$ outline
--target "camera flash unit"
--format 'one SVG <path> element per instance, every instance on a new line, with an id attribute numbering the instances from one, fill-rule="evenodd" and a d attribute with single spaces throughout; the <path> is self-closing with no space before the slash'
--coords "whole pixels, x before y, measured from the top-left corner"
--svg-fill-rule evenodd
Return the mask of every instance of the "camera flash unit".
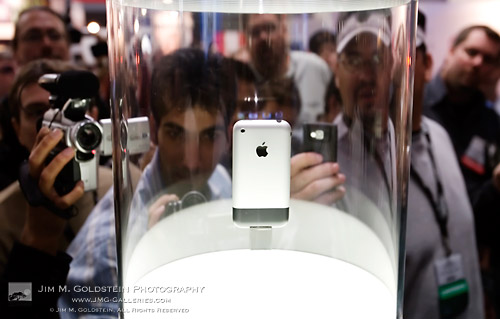
<path id="1" fill-rule="evenodd" d="M 311 131 L 310 133 L 310 137 L 317 140 L 323 140 L 324 138 L 324 131 L 322 130 L 314 130 L 316 131 Z"/>

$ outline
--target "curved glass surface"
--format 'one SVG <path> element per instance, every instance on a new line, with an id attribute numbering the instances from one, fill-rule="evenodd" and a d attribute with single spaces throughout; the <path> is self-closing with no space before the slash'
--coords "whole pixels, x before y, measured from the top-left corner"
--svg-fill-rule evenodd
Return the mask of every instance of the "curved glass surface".
<path id="1" fill-rule="evenodd" d="M 119 283 L 128 288 L 122 291 L 121 317 L 129 318 L 162 317 L 197 318 L 313 317 L 328 318 L 400 318 L 401 308 L 407 183 L 408 177 L 416 1 L 249 1 L 107 0 L 112 107 L 113 161 Z M 324 59 L 306 50 L 310 35 L 322 28 L 336 33 L 335 47 Z"/>

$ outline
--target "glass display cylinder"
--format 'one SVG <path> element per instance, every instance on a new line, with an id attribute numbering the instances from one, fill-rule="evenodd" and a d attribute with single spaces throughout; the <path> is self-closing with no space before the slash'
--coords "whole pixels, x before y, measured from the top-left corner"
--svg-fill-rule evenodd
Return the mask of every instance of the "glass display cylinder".
<path id="1" fill-rule="evenodd" d="M 408 0 L 351 1 L 223 0 L 107 0 L 112 113 L 114 192 L 119 284 L 123 286 L 120 316 L 126 318 L 164 317 L 181 318 L 279 318 L 283 317 L 348 318 L 401 318 L 406 205 L 411 129 L 411 109 L 417 2 Z M 308 40 L 320 29 L 331 49 L 312 54 L 314 42 Z"/>

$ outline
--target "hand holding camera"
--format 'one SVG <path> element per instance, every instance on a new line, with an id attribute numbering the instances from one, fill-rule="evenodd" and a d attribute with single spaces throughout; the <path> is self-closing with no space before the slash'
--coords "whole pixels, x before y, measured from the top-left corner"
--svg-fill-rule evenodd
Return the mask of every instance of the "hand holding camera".
<path id="1" fill-rule="evenodd" d="M 103 125 L 86 114 L 92 104 L 92 99 L 98 95 L 99 81 L 93 73 L 86 71 L 69 71 L 59 74 L 45 74 L 38 81 L 39 85 L 51 93 L 49 100 L 51 108 L 45 112 L 39 124 L 40 130 L 29 163 L 21 165 L 19 181 L 24 194 L 32 207 L 43 206 L 60 217 L 67 218 L 73 217 L 75 212 L 70 208 L 81 195 L 76 195 L 75 190 L 91 191 L 97 189 L 98 183 L 98 172 L 99 154 L 111 155 L 112 146 L 111 131 L 111 120 L 103 120 Z M 147 117 L 141 117 L 121 120 L 121 135 L 120 144 L 122 151 L 128 155 L 145 152 L 149 147 L 150 139 L 149 123 Z"/>
<path id="2" fill-rule="evenodd" d="M 99 82 L 96 76 L 90 72 L 78 71 L 70 71 L 60 74 L 46 74 L 40 78 L 39 84 L 51 93 L 50 100 L 52 107 L 44 114 L 41 126 L 60 130 L 63 134 L 62 139 L 49 153 L 46 161 L 47 165 L 61 152 L 68 147 L 74 149 L 75 157 L 65 165 L 53 184 L 57 192 L 61 196 L 70 192 L 80 180 L 83 181 L 85 191 L 96 190 L 98 179 L 97 173 L 99 149 L 102 140 L 103 130 L 99 123 L 86 114 L 92 103 L 91 99 L 98 95 Z"/>
<path id="3" fill-rule="evenodd" d="M 55 188 L 56 179 L 65 166 L 74 159 L 75 152 L 70 146 L 60 152 L 47 164 L 47 159 L 52 151 L 60 142 L 63 137 L 63 132 L 57 129 L 51 131 L 44 126 L 39 132 L 33 149 L 29 158 L 29 173 L 30 177 L 38 181 L 38 186 L 42 194 L 50 200 L 56 206 L 61 209 L 65 209 L 69 207 L 83 195 L 84 189 L 83 181 L 77 181 L 72 189 L 68 193 L 61 195 Z"/>
<path id="4" fill-rule="evenodd" d="M 148 229 L 150 229 L 164 217 L 165 210 L 169 203 L 173 203 L 179 201 L 178 195 L 173 194 L 166 194 L 159 197 L 149 208 L 148 213 L 149 217 L 148 222 Z"/>
<path id="5" fill-rule="evenodd" d="M 45 112 L 39 124 L 40 128 L 28 162 L 23 163 L 20 168 L 19 179 L 21 188 L 31 208 L 41 206 L 61 217 L 67 219 L 75 215 L 75 210 L 71 207 L 82 195 L 85 190 L 95 189 L 97 185 L 97 161 L 95 147 L 98 147 L 102 138 L 102 130 L 99 124 L 85 115 L 91 100 L 97 93 L 99 83 L 96 77 L 90 72 L 71 71 L 60 74 L 46 74 L 39 79 L 39 85 L 51 93 L 49 100 L 52 108 Z"/>
<path id="6" fill-rule="evenodd" d="M 180 200 L 177 195 L 173 194 L 166 194 L 159 197 L 149 208 L 148 212 L 149 216 L 148 225 L 148 229 L 151 228 L 163 218 L 168 216 L 173 213 L 189 207 L 207 202 L 207 199 L 201 192 L 194 190 L 187 192 Z"/>
<path id="7" fill-rule="evenodd" d="M 55 180 L 65 165 L 73 159 L 75 153 L 73 149 L 68 147 L 54 157 L 50 163 L 46 166 L 47 157 L 56 145 L 61 141 L 63 134 L 60 130 L 51 130 L 43 126 L 39 131 L 36 141 L 29 158 L 28 167 L 29 178 L 34 181 L 38 181 L 38 187 L 39 191 L 53 207 L 49 212 L 46 207 L 35 207 L 30 204 L 28 216 L 21 238 L 22 243 L 46 252 L 55 255 L 59 246 L 60 237 L 64 231 L 66 223 L 66 219 L 59 214 L 53 214 L 54 211 L 64 212 L 69 210 L 74 203 L 81 198 L 84 193 L 84 187 L 83 182 L 79 181 L 75 185 L 68 193 L 63 196 L 59 195 L 54 186 Z"/>
<path id="8" fill-rule="evenodd" d="M 345 189 L 342 185 L 345 181 L 345 176 L 340 173 L 340 168 L 337 162 L 337 129 L 335 125 L 323 123 L 316 123 L 312 124 L 304 124 L 303 129 L 303 152 L 292 157 L 291 162 L 291 197 L 293 198 L 313 201 L 327 205 L 331 205 L 343 197 L 345 193 Z"/>
<path id="9" fill-rule="evenodd" d="M 291 158 L 291 183 L 290 187 L 291 197 L 297 199 L 313 201 L 327 205 L 331 205 L 343 197 L 345 193 L 345 189 L 342 185 L 345 181 L 345 176 L 340 173 L 340 169 L 338 163 L 327 162 L 323 162 L 323 156 L 317 153 L 309 152 L 297 154 Z"/>

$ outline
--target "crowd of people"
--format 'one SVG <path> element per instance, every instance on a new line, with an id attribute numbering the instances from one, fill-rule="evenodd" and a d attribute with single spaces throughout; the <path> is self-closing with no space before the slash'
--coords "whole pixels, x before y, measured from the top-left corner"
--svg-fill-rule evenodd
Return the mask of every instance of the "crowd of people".
<path id="1" fill-rule="evenodd" d="M 322 30 L 312 36 L 309 42 L 310 52 L 290 50 L 286 15 L 252 14 L 244 17 L 243 28 L 246 37 L 244 61 L 194 47 L 178 49 L 153 61 L 145 98 L 135 97 L 149 113 L 152 141 L 150 152 L 130 166 L 132 195 L 126 240 L 137 240 L 165 216 L 168 205 L 195 189 L 207 201 L 231 197 L 231 157 L 232 127 L 237 120 L 252 117 L 285 119 L 293 129 L 290 189 L 290 198 L 316 202 L 348 212 L 369 225 L 374 217 L 366 206 L 368 202 L 380 211 L 381 218 L 389 222 L 401 204 L 397 198 L 402 171 L 396 145 L 401 133 L 394 109 L 399 107 L 396 95 L 398 59 L 394 42 L 390 9 L 339 14 L 337 30 Z M 426 45 L 426 17 L 419 12 L 414 66 L 413 113 L 407 206 L 404 318 L 496 318 L 500 313 L 500 258 L 496 226 L 500 224 L 496 212 L 500 206 L 500 117 L 492 107 L 493 89 L 500 77 L 500 35 L 488 26 L 473 25 L 458 33 L 439 72 L 432 78 L 433 58 Z M 110 167 L 98 165 L 99 182 L 95 190 L 86 193 L 81 181 L 63 195 L 54 188 L 58 176 L 78 151 L 69 146 L 48 160 L 50 153 L 64 138 L 63 131 L 39 126 L 40 119 L 51 106 L 50 93 L 39 85 L 42 75 L 80 69 L 69 61 L 70 42 L 65 19 L 48 7 L 30 7 L 19 14 L 11 47 L 0 47 L 1 140 L 0 145 L 0 273 L 3 288 L 2 305 L 13 318 L 78 318 L 79 314 L 50 312 L 54 307 L 74 307 L 74 286 L 118 286 L 118 260 L 115 227 L 113 178 Z M 337 130 L 337 162 L 324 162 L 320 154 L 302 151 L 302 125 L 319 121 L 334 124 Z M 31 282 L 34 290 L 42 286 L 68 286 L 68 291 L 53 291 L 33 300 L 31 307 L 9 307 L 6 287 L 9 282 Z M 108 308 L 115 318 L 120 304 L 111 302 L 103 303 L 89 299 L 78 304 L 80 308 Z M 98 108 L 90 108 L 87 114 L 97 120 L 103 117 Z M 117 297 L 117 292 L 109 290 L 99 297 Z M 110 92 L 95 96 L 96 105 Z M 444 291 L 451 287 L 454 293 L 448 296 Z"/>

